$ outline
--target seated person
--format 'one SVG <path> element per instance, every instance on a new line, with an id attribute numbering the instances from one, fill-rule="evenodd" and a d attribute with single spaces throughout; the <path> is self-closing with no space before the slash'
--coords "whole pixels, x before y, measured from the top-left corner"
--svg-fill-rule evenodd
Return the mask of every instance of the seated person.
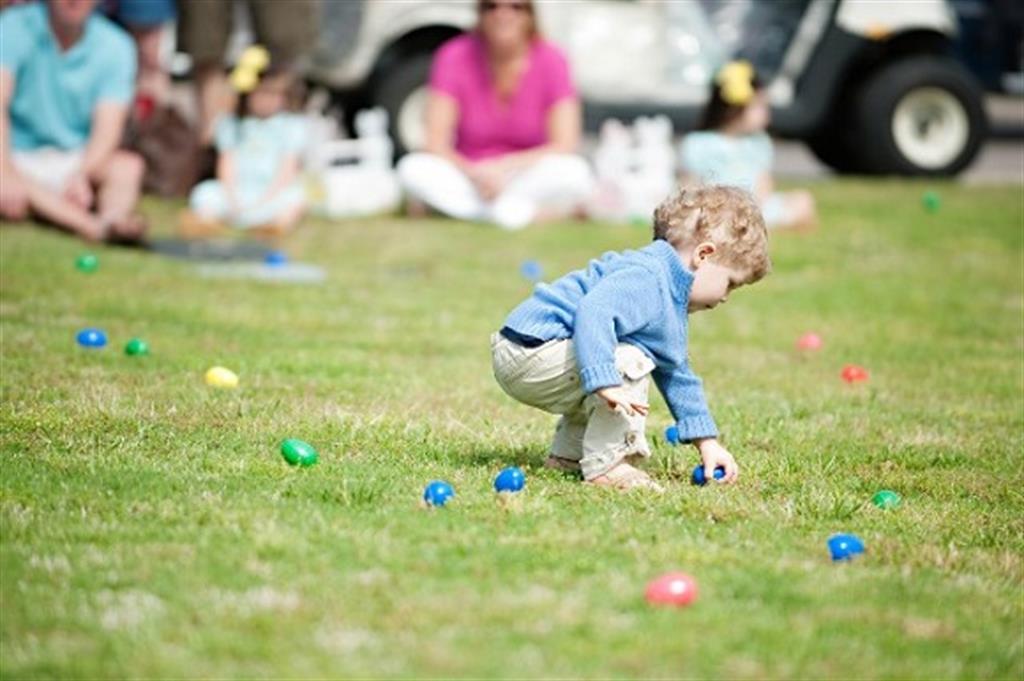
<path id="1" fill-rule="evenodd" d="M 88 240 L 135 241 L 142 237 L 146 224 L 135 211 L 144 171 L 143 159 L 132 153 L 118 149 L 132 97 L 136 68 L 136 54 L 131 38 L 107 19 L 94 12 L 95 0 L 53 0 L 14 6 L 0 12 L 0 173 L 0 218 L 19 221 L 32 215 L 47 220 Z"/>
<path id="2" fill-rule="evenodd" d="M 681 151 L 684 183 L 724 184 L 741 187 L 753 193 L 760 203 L 765 221 L 769 228 L 810 228 L 816 226 L 817 218 L 814 198 L 808 191 L 774 192 L 772 173 L 773 153 L 772 142 L 766 131 L 770 121 L 770 109 L 761 83 L 749 62 L 735 61 L 727 64 L 719 71 L 713 83 L 708 103 L 697 131 L 689 134 L 683 140 Z"/>
<path id="3" fill-rule="evenodd" d="M 477 30 L 448 41 L 437 51 L 432 68 L 426 115 L 426 153 L 412 153 L 400 161 L 397 172 L 407 194 L 443 214 L 461 219 L 491 222 L 507 229 L 519 229 L 539 220 L 572 214 L 592 190 L 592 174 L 586 161 L 575 153 L 580 140 L 581 108 L 564 55 L 555 46 L 538 37 L 533 3 L 526 0 L 479 0 Z"/>
<path id="4" fill-rule="evenodd" d="M 293 98 L 294 82 L 290 73 L 272 64 L 270 53 L 261 46 L 251 46 L 244 51 L 229 79 L 238 96 L 235 115 L 222 116 L 215 126 L 215 141 L 218 154 L 216 178 L 200 182 L 190 194 L 190 212 L 185 214 L 180 225 L 182 235 L 188 238 L 207 236 L 220 231 L 227 225 L 265 236 L 279 236 L 291 231 L 302 217 L 305 206 L 305 191 L 301 176 L 300 156 L 305 143 L 304 119 L 288 112 L 288 106 Z"/>

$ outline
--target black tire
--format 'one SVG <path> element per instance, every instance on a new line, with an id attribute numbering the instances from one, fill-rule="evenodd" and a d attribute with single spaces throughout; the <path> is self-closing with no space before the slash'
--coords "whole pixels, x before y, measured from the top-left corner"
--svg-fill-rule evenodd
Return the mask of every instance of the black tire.
<path id="1" fill-rule="evenodd" d="M 395 63 L 378 79 L 373 91 L 373 105 L 386 108 L 389 118 L 389 131 L 395 144 L 396 156 L 401 156 L 411 149 L 412 141 L 407 134 L 403 134 L 400 117 L 411 96 L 427 83 L 432 59 L 432 53 L 417 53 L 404 57 Z"/>
<path id="2" fill-rule="evenodd" d="M 970 74 L 952 59 L 937 55 L 912 57 L 888 64 L 871 75 L 855 96 L 853 140 L 868 173 L 928 176 L 954 175 L 969 165 L 977 153 L 987 133 L 987 123 L 981 91 Z M 896 127 L 914 132 L 903 134 L 902 144 L 895 131 Z M 935 124 L 940 126 L 934 135 L 928 129 Z M 916 110 L 910 102 L 923 102 Z M 933 140 L 924 139 L 931 133 Z M 922 115 L 911 117 L 914 111 Z M 896 111 L 903 103 L 902 112 Z M 943 150 L 940 142 L 949 148 Z"/>
<path id="3" fill-rule="evenodd" d="M 817 159 L 838 173 L 843 174 L 852 174 L 864 172 L 865 165 L 858 151 L 851 145 L 841 129 L 848 129 L 848 124 L 840 121 L 837 126 L 826 131 L 822 131 L 804 141 Z"/>

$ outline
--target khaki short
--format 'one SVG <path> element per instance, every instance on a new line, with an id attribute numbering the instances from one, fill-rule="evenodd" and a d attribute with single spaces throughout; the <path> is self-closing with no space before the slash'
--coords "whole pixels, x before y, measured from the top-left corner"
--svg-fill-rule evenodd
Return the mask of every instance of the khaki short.
<path id="1" fill-rule="evenodd" d="M 242 5 L 250 13 L 255 41 L 268 49 L 278 64 L 293 64 L 309 51 L 314 41 L 314 5 L 312 0 L 249 0 Z M 227 0 L 183 0 L 179 4 L 178 39 L 182 50 L 190 55 L 194 63 L 202 66 L 223 65 L 228 40 L 234 23 L 235 3 Z"/>
<path id="2" fill-rule="evenodd" d="M 606 472 L 628 455 L 650 456 L 650 450 L 645 438 L 645 417 L 639 414 L 627 415 L 621 408 L 613 410 L 599 396 L 586 394 L 582 389 L 572 340 L 554 340 L 535 348 L 525 348 L 496 333 L 491 338 L 493 370 L 497 382 L 508 395 L 523 403 L 560 416 L 550 454 L 565 459 L 579 461 L 585 478 L 591 479 Z M 633 345 L 621 344 L 616 347 L 615 360 L 622 379 L 622 388 L 635 402 L 648 403 L 649 375 L 655 367 L 654 362 L 642 351 Z"/>

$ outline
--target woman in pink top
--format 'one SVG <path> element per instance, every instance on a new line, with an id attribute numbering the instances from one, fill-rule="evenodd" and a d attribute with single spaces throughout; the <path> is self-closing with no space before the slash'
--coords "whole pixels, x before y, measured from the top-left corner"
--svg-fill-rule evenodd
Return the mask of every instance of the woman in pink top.
<path id="1" fill-rule="evenodd" d="M 525 0 L 479 0 L 477 30 L 447 41 L 438 51 L 433 61 L 426 115 L 426 149 L 406 156 L 398 165 L 399 176 L 409 196 L 451 217 L 492 222 L 508 229 L 518 229 L 540 219 L 570 214 L 592 190 L 592 174 L 586 161 L 575 153 L 580 139 L 581 109 L 565 57 L 557 47 L 539 38 L 533 2 Z"/>

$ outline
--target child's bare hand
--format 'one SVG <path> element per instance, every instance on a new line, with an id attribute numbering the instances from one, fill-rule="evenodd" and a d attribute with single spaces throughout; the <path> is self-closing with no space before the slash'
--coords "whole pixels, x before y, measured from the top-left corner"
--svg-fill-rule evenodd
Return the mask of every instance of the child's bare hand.
<path id="1" fill-rule="evenodd" d="M 714 480 L 713 472 L 719 465 L 725 469 L 725 476 L 717 482 L 724 483 L 733 483 L 738 479 L 739 468 L 732 454 L 727 450 L 714 438 L 708 438 L 693 442 L 700 452 L 704 468 L 705 480 Z"/>
<path id="2" fill-rule="evenodd" d="M 624 389 L 618 386 L 613 386 L 600 389 L 596 391 L 597 395 L 606 402 L 611 409 L 616 410 L 619 406 L 629 416 L 640 415 L 647 416 L 649 409 L 649 405 L 645 403 L 633 401 Z"/>

